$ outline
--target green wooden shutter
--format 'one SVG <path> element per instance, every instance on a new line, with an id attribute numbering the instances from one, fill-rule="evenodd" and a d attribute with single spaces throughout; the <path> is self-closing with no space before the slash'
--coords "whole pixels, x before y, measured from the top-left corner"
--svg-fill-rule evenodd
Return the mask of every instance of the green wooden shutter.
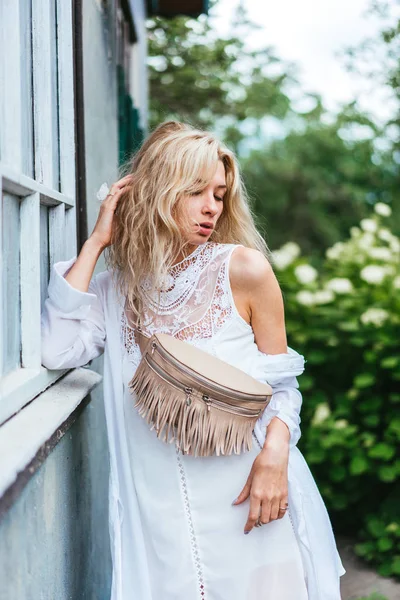
<path id="1" fill-rule="evenodd" d="M 144 137 L 143 131 L 139 125 L 139 111 L 133 104 L 132 98 L 126 89 L 125 76 L 122 66 L 118 64 L 117 68 L 118 84 L 118 109 L 119 131 L 119 163 L 120 165 L 127 161 L 132 154 L 140 147 Z"/>

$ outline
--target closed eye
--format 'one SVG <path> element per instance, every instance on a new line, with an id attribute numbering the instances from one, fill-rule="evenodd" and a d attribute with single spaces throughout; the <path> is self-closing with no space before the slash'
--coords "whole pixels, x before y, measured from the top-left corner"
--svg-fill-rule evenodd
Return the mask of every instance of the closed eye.
<path id="1" fill-rule="evenodd" d="M 195 191 L 190 193 L 191 196 L 195 196 L 200 195 L 204 192 L 201 190 L 199 191 Z M 214 195 L 215 199 L 219 201 L 223 201 L 223 197 L 220 197 L 216 195 Z"/>

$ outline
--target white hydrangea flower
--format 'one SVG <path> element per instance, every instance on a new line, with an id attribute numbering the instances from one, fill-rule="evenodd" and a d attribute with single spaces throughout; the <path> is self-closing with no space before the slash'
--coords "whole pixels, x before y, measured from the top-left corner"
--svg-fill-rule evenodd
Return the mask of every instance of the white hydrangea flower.
<path id="1" fill-rule="evenodd" d="M 361 230 L 359 228 L 354 226 L 355 227 L 351 227 L 350 230 L 351 237 L 355 238 L 360 236 L 361 232 Z"/>
<path id="2" fill-rule="evenodd" d="M 393 236 L 390 242 L 390 248 L 393 252 L 398 253 L 400 252 L 400 241 L 397 237 Z"/>
<path id="3" fill-rule="evenodd" d="M 294 272 L 296 277 L 300 283 L 305 284 L 312 283 L 317 278 L 318 274 L 317 270 L 310 265 L 304 264 L 303 265 L 299 265 L 295 268 Z"/>
<path id="4" fill-rule="evenodd" d="M 330 415 L 331 411 L 328 404 L 326 403 L 320 403 L 316 408 L 314 415 L 312 419 L 312 424 L 315 425 L 319 424 L 326 420 Z"/>
<path id="5" fill-rule="evenodd" d="M 341 278 L 333 278 L 327 282 L 325 287 L 330 290 L 338 294 L 342 294 L 351 293 L 353 290 L 353 285 L 351 281 L 347 278 Z"/>
<path id="6" fill-rule="evenodd" d="M 299 245 L 293 242 L 288 242 L 279 249 L 272 253 L 272 258 L 273 262 L 277 269 L 282 270 L 288 267 L 299 256 L 301 251 Z"/>
<path id="7" fill-rule="evenodd" d="M 376 232 L 377 228 L 377 223 L 372 219 L 362 219 L 360 223 L 361 228 L 366 232 L 372 233 Z"/>
<path id="8" fill-rule="evenodd" d="M 367 232 L 360 236 L 358 240 L 357 241 L 358 247 L 364 250 L 369 250 L 370 247 L 373 246 L 374 242 L 374 236 L 369 232 Z"/>
<path id="9" fill-rule="evenodd" d="M 314 294 L 308 291 L 304 290 L 302 290 L 296 294 L 296 298 L 299 303 L 306 306 L 310 306 L 315 304 L 314 295 Z"/>
<path id="10" fill-rule="evenodd" d="M 301 251 L 300 247 L 297 243 L 293 242 L 286 242 L 288 243 L 284 244 L 283 249 L 293 256 L 294 259 L 298 257 L 300 255 Z"/>
<path id="11" fill-rule="evenodd" d="M 325 304 L 330 302 L 334 300 L 335 296 L 331 290 L 320 290 L 314 293 L 314 300 L 316 304 Z"/>
<path id="12" fill-rule="evenodd" d="M 390 230 L 389 230 L 385 228 L 381 228 L 378 232 L 378 236 L 382 241 L 391 242 L 394 237 Z"/>
<path id="13" fill-rule="evenodd" d="M 336 260 L 339 259 L 345 246 L 343 242 L 338 242 L 335 244 L 330 248 L 326 250 L 326 257 L 332 260 Z"/>
<path id="14" fill-rule="evenodd" d="M 377 202 L 379 203 L 375 204 L 374 209 L 376 213 L 377 214 L 381 216 L 387 217 L 391 215 L 392 214 L 392 210 L 390 206 L 382 202 Z"/>
<path id="15" fill-rule="evenodd" d="M 272 260 L 275 267 L 280 270 L 283 270 L 289 266 L 293 261 L 294 260 L 292 256 L 282 250 L 277 250 L 272 253 Z"/>
<path id="16" fill-rule="evenodd" d="M 400 289 L 400 276 L 397 276 L 393 281 L 393 285 L 395 289 Z"/>
<path id="17" fill-rule="evenodd" d="M 389 317 L 389 313 L 385 310 L 380 308 L 370 308 L 361 315 L 360 319 L 363 324 L 371 324 L 377 326 L 382 325 L 385 320 Z"/>
<path id="18" fill-rule="evenodd" d="M 337 429 L 343 429 L 347 427 L 348 425 L 348 421 L 345 419 L 339 419 L 335 421 L 334 426 Z"/>
<path id="19" fill-rule="evenodd" d="M 390 249 L 385 247 L 373 247 L 368 250 L 368 252 L 369 256 L 374 259 L 378 260 L 389 261 L 392 259 L 392 253 Z"/>
<path id="20" fill-rule="evenodd" d="M 362 279 L 368 283 L 373 284 L 380 284 L 383 280 L 387 273 L 386 268 L 376 265 L 368 265 L 361 270 L 360 275 L 361 279 Z"/>

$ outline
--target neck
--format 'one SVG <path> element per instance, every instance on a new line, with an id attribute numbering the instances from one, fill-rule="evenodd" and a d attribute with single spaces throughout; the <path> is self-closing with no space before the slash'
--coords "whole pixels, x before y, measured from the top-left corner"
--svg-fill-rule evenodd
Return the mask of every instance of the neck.
<path id="1" fill-rule="evenodd" d="M 184 253 L 182 252 L 175 258 L 173 264 L 172 262 L 172 266 L 182 261 L 195 251 L 196 249 L 199 245 L 191 244 L 190 244 L 185 247 Z"/>

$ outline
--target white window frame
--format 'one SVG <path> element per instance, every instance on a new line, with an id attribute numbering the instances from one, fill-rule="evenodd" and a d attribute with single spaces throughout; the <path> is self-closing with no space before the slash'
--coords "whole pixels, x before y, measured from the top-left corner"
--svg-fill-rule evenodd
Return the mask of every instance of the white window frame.
<path id="1" fill-rule="evenodd" d="M 7 420 L 67 371 L 50 371 L 41 366 L 40 329 L 40 205 L 48 206 L 49 213 L 49 264 L 76 255 L 75 162 L 75 120 L 73 78 L 73 51 L 72 0 L 42 0 L 32 3 L 32 14 L 27 17 L 27 6 L 25 0 L 0 0 L 0 51 L 3 57 L 0 61 L 0 80 L 10 84 L 4 85 L 0 97 L 0 191 L 12 194 L 20 200 L 20 240 L 21 352 L 21 367 L 0 378 L 0 424 Z M 57 60 L 56 73 L 52 72 L 53 49 L 51 39 L 54 13 L 57 15 Z M 30 38 L 20 26 L 28 17 L 32 20 L 32 56 L 30 50 Z M 28 117 L 26 107 L 33 104 L 33 135 L 29 138 Z M 57 99 L 55 107 L 49 102 L 55 75 L 57 79 Z M 32 90 L 27 90 L 23 75 L 32 68 Z M 2 292 L 3 280 L 0 272 L 0 317 L 3 313 Z M 0 358 L 7 352 L 0 331 Z M 2 235 L 0 226 L 0 258 L 2 259 Z M 2 203 L 0 203 L 0 225 L 2 222 Z M 25 174 L 34 168 L 35 172 L 29 176 Z M 7 48 L 18 49 L 7 53 Z"/>

